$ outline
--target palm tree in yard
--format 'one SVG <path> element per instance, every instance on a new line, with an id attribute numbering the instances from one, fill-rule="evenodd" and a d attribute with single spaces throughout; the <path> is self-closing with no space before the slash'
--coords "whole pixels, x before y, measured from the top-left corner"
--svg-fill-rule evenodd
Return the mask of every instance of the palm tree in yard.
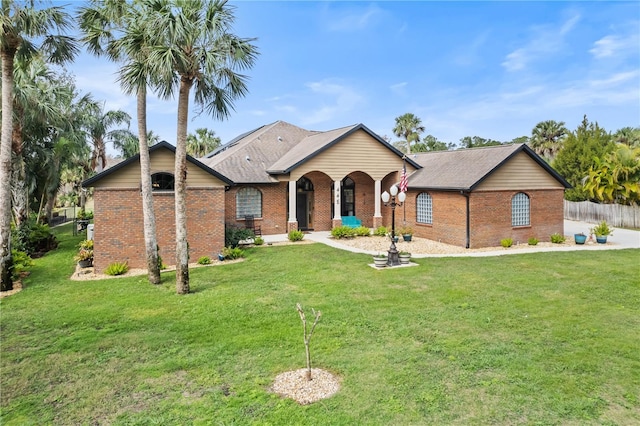
<path id="1" fill-rule="evenodd" d="M 114 127 L 126 124 L 128 128 L 131 118 L 127 112 L 120 110 L 114 110 L 104 111 L 104 105 L 98 102 L 92 102 L 87 105 L 87 112 L 85 125 L 88 136 L 93 148 L 91 159 L 91 167 L 94 171 L 99 172 L 103 171 L 106 167 L 106 143 L 113 143 L 117 145 L 130 137 L 130 133 L 128 129 Z"/>
<path id="2" fill-rule="evenodd" d="M 221 141 L 219 137 L 215 136 L 215 132 L 205 128 L 197 128 L 195 134 L 190 133 L 187 137 L 187 153 L 195 158 L 203 157 L 217 148 L 221 145 Z"/>
<path id="3" fill-rule="evenodd" d="M 406 153 L 411 154 L 411 143 L 415 143 L 420 141 L 420 134 L 424 132 L 425 128 L 422 124 L 421 119 L 411 113 L 407 113 L 400 116 L 395 119 L 396 126 L 392 129 L 395 136 L 404 138 L 404 142 L 406 143 Z"/>
<path id="4" fill-rule="evenodd" d="M 123 89 L 129 94 L 135 93 L 137 101 L 138 151 L 140 155 L 140 167 L 144 236 L 149 281 L 153 284 L 161 283 L 160 268 L 150 168 L 149 141 L 151 132 L 147 132 L 146 104 L 147 88 L 150 82 L 156 78 L 154 71 L 150 69 L 148 60 L 150 40 L 157 28 L 147 26 L 145 5 L 140 3 L 130 4 L 123 0 L 101 1 L 95 0 L 87 7 L 81 8 L 78 16 L 83 34 L 83 41 L 91 52 L 97 55 L 106 55 L 111 59 L 122 63 L 119 80 Z M 122 148 L 127 147 L 128 153 L 132 152 L 132 139 L 129 138 L 121 142 Z"/>
<path id="5" fill-rule="evenodd" d="M 2 63 L 2 123 L 0 139 L 0 182 L 9 182 L 11 175 L 11 162 L 13 123 L 14 73 L 14 61 L 18 57 L 26 61 L 40 51 L 47 60 L 56 63 L 63 63 L 72 59 L 77 51 L 73 39 L 58 33 L 69 27 L 71 20 L 61 7 L 52 7 L 41 9 L 35 8 L 35 1 L 0 0 L 0 59 Z M 9 185 L 4 184 L 0 186 L 0 290 L 7 290 L 12 288 L 9 270 L 11 261 L 10 244 L 11 200 L 11 190 Z M 41 42 L 39 46 L 32 40 L 37 40 Z M 53 30 L 59 34 L 52 34 Z"/>
<path id="6" fill-rule="evenodd" d="M 534 127 L 530 141 L 532 149 L 539 155 L 549 160 L 553 160 L 560 149 L 565 137 L 569 134 L 564 122 L 557 122 L 553 120 L 548 120 L 539 123 Z"/>
<path id="7" fill-rule="evenodd" d="M 157 71 L 155 75 L 166 78 L 157 87 L 162 98 L 170 98 L 178 91 L 178 109 L 175 165 L 176 281 L 177 294 L 189 293 L 189 283 L 186 204 L 186 181 L 187 175 L 186 152 L 190 91 L 194 88 L 194 99 L 199 108 L 218 119 L 224 119 L 230 114 L 234 101 L 247 94 L 247 77 L 235 71 L 251 68 L 257 56 L 257 49 L 252 43 L 253 39 L 243 39 L 231 33 L 231 26 L 235 18 L 232 9 L 226 1 L 196 0 L 154 0 L 153 5 L 153 14 L 146 16 L 154 29 L 161 30 L 162 41 L 154 44 L 148 60 Z"/>

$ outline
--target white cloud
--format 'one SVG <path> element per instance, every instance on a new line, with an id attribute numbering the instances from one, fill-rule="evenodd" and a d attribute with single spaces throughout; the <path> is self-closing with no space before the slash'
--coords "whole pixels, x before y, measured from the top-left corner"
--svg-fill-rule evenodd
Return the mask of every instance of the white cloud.
<path id="1" fill-rule="evenodd" d="M 406 95 L 406 90 L 405 90 L 408 84 L 407 82 L 402 82 L 400 83 L 394 84 L 389 87 L 391 91 L 397 95 L 403 96 Z"/>
<path id="2" fill-rule="evenodd" d="M 362 103 L 363 97 L 356 90 L 351 87 L 331 82 L 327 80 L 317 82 L 313 82 L 306 85 L 311 91 L 308 100 L 312 105 L 309 111 L 302 116 L 302 125 L 316 124 L 328 121 L 342 115 L 353 111 L 356 107 Z"/>
<path id="3" fill-rule="evenodd" d="M 334 12 L 329 14 L 326 19 L 328 31 L 349 32 L 363 30 L 378 23 L 383 10 L 374 5 L 370 5 L 365 8 L 359 7 L 350 9 L 343 13 Z"/>
<path id="4" fill-rule="evenodd" d="M 639 37 L 637 33 L 625 36 L 615 35 L 608 35 L 594 42 L 594 47 L 588 51 L 597 59 L 609 58 L 616 56 L 625 56 L 628 54 L 638 54 L 640 42 Z"/>

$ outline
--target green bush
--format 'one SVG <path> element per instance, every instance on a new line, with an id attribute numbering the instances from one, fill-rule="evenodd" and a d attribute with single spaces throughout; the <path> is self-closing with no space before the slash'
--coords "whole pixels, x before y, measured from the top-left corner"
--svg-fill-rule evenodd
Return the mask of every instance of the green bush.
<path id="1" fill-rule="evenodd" d="M 201 265 L 207 265 L 211 264 L 211 258 L 208 256 L 202 256 L 198 259 L 197 263 Z"/>
<path id="2" fill-rule="evenodd" d="M 602 220 L 604 221 L 601 222 L 596 226 L 591 229 L 591 233 L 596 235 L 598 237 L 607 236 L 612 234 L 613 230 L 613 228 L 609 227 L 609 226 L 606 221 Z"/>
<path id="3" fill-rule="evenodd" d="M 21 273 L 26 271 L 30 267 L 34 265 L 34 263 L 30 256 L 26 252 L 13 249 L 11 250 L 12 257 L 12 262 L 10 268 L 10 272 L 12 281 L 17 281 L 20 277 Z"/>
<path id="4" fill-rule="evenodd" d="M 381 236 L 383 237 L 387 235 L 388 231 L 386 227 L 384 226 L 379 226 L 379 227 L 375 229 L 373 234 L 376 236 Z"/>
<path id="5" fill-rule="evenodd" d="M 57 247 L 57 241 L 49 226 L 45 224 L 39 224 L 36 220 L 35 216 L 33 216 L 16 228 L 12 227 L 12 247 L 19 251 L 23 251 L 32 256 L 38 254 L 43 254 Z"/>
<path id="6" fill-rule="evenodd" d="M 338 239 L 347 238 L 351 238 L 356 236 L 356 229 L 346 226 L 342 225 L 344 226 L 339 226 L 332 229 L 331 232 L 332 237 Z"/>
<path id="7" fill-rule="evenodd" d="M 239 241 L 241 241 L 254 237 L 253 231 L 249 229 L 241 228 L 231 225 L 225 226 L 225 246 L 230 247 L 238 247 Z"/>
<path id="8" fill-rule="evenodd" d="M 244 251 L 238 247 L 225 247 L 222 251 L 222 256 L 223 254 L 225 260 L 226 259 L 231 260 L 244 257 Z"/>
<path id="9" fill-rule="evenodd" d="M 557 244 L 561 244 L 565 242 L 566 238 L 562 235 L 558 233 L 555 233 L 550 236 L 550 238 L 551 242 Z"/>
<path id="10" fill-rule="evenodd" d="M 356 235 L 359 236 L 363 237 L 367 237 L 371 235 L 371 232 L 369 228 L 364 226 L 360 226 L 360 227 L 354 229 Z"/>
<path id="11" fill-rule="evenodd" d="M 537 245 L 539 241 L 537 238 L 533 237 L 532 237 L 528 239 L 528 244 L 531 245 Z"/>
<path id="12" fill-rule="evenodd" d="M 513 244 L 513 239 L 511 238 L 505 238 L 500 241 L 501 246 L 507 248 L 512 246 Z"/>
<path id="13" fill-rule="evenodd" d="M 293 242 L 295 242 L 303 240 L 304 236 L 304 234 L 302 231 L 298 230 L 293 230 L 288 233 L 288 239 Z"/>
<path id="14" fill-rule="evenodd" d="M 262 237 L 258 236 L 257 235 L 254 239 L 254 244 L 258 246 L 263 245 L 264 243 L 264 239 Z"/>
<path id="15" fill-rule="evenodd" d="M 125 274 L 129 269 L 128 263 L 126 261 L 124 262 L 116 262 L 112 263 L 105 269 L 104 273 L 108 275 L 115 276 Z"/>

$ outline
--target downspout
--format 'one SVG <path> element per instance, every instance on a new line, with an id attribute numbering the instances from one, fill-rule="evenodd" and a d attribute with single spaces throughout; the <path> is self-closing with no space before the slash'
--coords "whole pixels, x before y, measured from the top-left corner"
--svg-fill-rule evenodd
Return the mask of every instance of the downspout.
<path id="1" fill-rule="evenodd" d="M 466 244 L 465 248 L 468 249 L 470 248 L 470 207 L 469 192 L 467 191 L 461 190 L 460 192 L 466 199 Z"/>

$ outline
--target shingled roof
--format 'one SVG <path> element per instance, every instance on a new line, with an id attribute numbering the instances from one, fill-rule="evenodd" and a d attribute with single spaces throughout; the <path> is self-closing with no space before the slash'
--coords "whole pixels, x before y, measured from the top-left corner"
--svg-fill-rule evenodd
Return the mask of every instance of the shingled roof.
<path id="1" fill-rule="evenodd" d="M 421 189 L 460 190 L 470 191 L 476 187 L 494 171 L 515 155 L 521 152 L 526 153 L 544 169 L 564 186 L 568 189 L 571 185 L 525 144 L 511 144 L 488 147 L 465 149 L 450 151 L 438 151 L 413 154 L 408 156 L 423 167 L 408 176 L 408 188 Z"/>

